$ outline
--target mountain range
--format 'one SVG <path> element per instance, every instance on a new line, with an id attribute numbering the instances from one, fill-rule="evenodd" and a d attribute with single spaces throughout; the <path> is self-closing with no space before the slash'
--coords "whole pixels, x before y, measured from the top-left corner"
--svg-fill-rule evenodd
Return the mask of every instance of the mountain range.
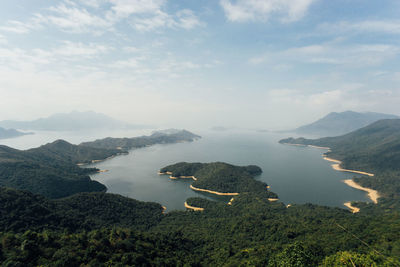
<path id="1" fill-rule="evenodd" d="M 310 124 L 302 126 L 294 130 L 295 133 L 300 134 L 308 135 L 329 136 L 336 136 L 348 133 L 366 126 L 372 123 L 382 119 L 398 119 L 399 117 L 395 115 L 385 114 L 381 113 L 369 112 L 362 113 L 351 111 L 346 111 L 344 112 L 332 112 L 320 119 Z"/>
<path id="2" fill-rule="evenodd" d="M 25 130 L 61 131 L 72 131 L 85 130 L 106 129 L 147 128 L 143 125 L 132 125 L 112 118 L 103 114 L 90 111 L 82 112 L 74 111 L 70 113 L 58 113 L 45 118 L 41 118 L 30 121 L 20 121 L 8 120 L 0 121 L 0 127 L 11 128 Z"/>

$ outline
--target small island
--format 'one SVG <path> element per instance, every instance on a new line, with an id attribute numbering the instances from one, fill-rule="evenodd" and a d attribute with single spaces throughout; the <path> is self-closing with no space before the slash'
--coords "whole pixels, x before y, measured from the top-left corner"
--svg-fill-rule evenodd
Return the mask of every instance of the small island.
<path id="1" fill-rule="evenodd" d="M 194 181 L 190 186 L 191 190 L 208 193 L 220 196 L 236 196 L 243 192 L 263 193 L 268 199 L 277 199 L 277 195 L 274 193 L 269 191 L 267 183 L 255 180 L 254 177 L 261 174 L 262 172 L 261 168 L 255 165 L 243 166 L 237 166 L 221 162 L 207 163 L 193 163 L 181 162 L 162 168 L 158 173 L 162 175 L 170 175 L 170 179 L 191 179 Z"/>

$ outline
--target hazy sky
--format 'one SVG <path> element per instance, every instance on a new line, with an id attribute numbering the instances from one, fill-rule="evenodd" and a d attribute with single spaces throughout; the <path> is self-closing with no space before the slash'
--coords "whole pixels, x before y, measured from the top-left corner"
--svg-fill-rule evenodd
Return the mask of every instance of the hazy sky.
<path id="1" fill-rule="evenodd" d="M 0 12 L 0 119 L 32 119 L 58 112 L 69 112 L 73 110 L 92 110 L 134 123 L 144 123 L 165 126 L 183 127 L 224 125 L 274 129 L 296 126 L 312 121 L 331 111 L 349 110 L 386 112 L 400 115 L 400 0 L 187 0 L 183 1 L 149 0 L 2 0 Z"/>

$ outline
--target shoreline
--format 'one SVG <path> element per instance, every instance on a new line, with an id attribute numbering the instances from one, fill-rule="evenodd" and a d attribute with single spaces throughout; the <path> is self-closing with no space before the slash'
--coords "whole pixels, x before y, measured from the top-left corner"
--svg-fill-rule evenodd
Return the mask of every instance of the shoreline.
<path id="1" fill-rule="evenodd" d="M 376 204 L 378 203 L 378 199 L 380 196 L 378 191 L 376 190 L 364 187 L 363 187 L 355 182 L 351 179 L 347 179 L 342 181 L 344 182 L 344 183 L 353 188 L 367 192 L 369 194 L 367 194 L 368 196 L 374 204 Z"/>
<path id="2" fill-rule="evenodd" d="M 353 188 L 367 192 L 368 197 L 369 197 L 374 204 L 378 204 L 378 199 L 380 196 L 378 191 L 370 188 L 363 187 L 355 182 L 351 179 L 347 179 L 342 181 L 349 186 Z M 341 161 L 336 159 L 330 158 L 323 154 L 323 159 L 334 163 L 330 166 L 335 170 L 345 172 L 349 172 L 364 175 L 370 176 L 370 177 L 374 176 L 374 174 L 366 172 L 353 170 L 344 169 L 340 167 Z M 360 209 L 351 205 L 351 202 L 347 202 L 343 205 L 350 209 L 353 213 L 357 213 Z M 327 149 L 330 151 L 330 147 L 322 147 L 310 145 L 307 145 L 309 147 L 323 149 Z M 306 145 L 298 144 L 282 143 L 284 144 L 302 146 L 306 146 Z"/>
<path id="3" fill-rule="evenodd" d="M 194 211 L 204 211 L 204 208 L 197 207 L 191 206 L 185 201 L 184 203 L 185 207 L 185 208 L 190 209 Z"/>
<path id="4" fill-rule="evenodd" d="M 349 202 L 345 202 L 344 205 L 345 206 L 350 209 L 350 210 L 352 213 L 356 213 L 360 212 L 360 208 L 353 206 L 352 207 L 350 200 Z"/>
<path id="5" fill-rule="evenodd" d="M 169 178 L 174 180 L 181 179 L 194 179 L 192 180 L 197 181 L 197 178 L 194 176 L 177 176 L 179 177 L 170 176 Z"/>
<path id="6" fill-rule="evenodd" d="M 240 194 L 238 193 L 223 193 L 215 191 L 205 189 L 197 188 L 192 185 L 190 185 L 190 188 L 195 191 L 198 191 L 205 192 L 217 195 L 224 196 L 236 196 Z"/>
<path id="7" fill-rule="evenodd" d="M 331 165 L 333 169 L 338 171 L 347 172 L 355 173 L 365 175 L 372 177 L 374 176 L 374 174 L 366 172 L 354 170 L 344 169 L 340 167 L 341 161 L 327 157 L 324 154 L 322 159 L 332 162 L 336 163 Z"/>

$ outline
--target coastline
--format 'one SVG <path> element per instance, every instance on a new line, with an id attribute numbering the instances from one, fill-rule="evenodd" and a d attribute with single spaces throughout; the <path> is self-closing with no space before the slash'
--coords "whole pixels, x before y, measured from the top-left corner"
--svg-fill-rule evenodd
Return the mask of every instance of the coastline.
<path id="1" fill-rule="evenodd" d="M 345 206 L 350 209 L 351 212 L 354 213 L 358 213 L 360 210 L 361 209 L 351 205 L 351 202 L 345 202 L 344 205 Z"/>
<path id="2" fill-rule="evenodd" d="M 204 211 L 204 208 L 197 207 L 191 206 L 185 201 L 184 203 L 185 207 L 185 208 L 190 209 L 194 211 Z"/>
<path id="3" fill-rule="evenodd" d="M 344 169 L 340 167 L 341 161 L 327 157 L 324 154 L 323 159 L 332 162 L 336 163 L 331 165 L 333 169 L 338 171 L 347 172 L 355 173 L 370 176 L 374 176 L 374 174 L 366 172 L 354 170 Z"/>
<path id="4" fill-rule="evenodd" d="M 347 179 L 347 180 L 342 181 L 349 186 L 354 188 L 360 190 L 364 191 L 368 193 L 368 197 L 370 198 L 372 202 L 376 204 L 378 203 L 378 199 L 380 196 L 378 191 L 376 190 L 364 187 L 363 187 L 355 182 L 351 179 Z"/>
<path id="5" fill-rule="evenodd" d="M 374 204 L 378 204 L 378 199 L 380 196 L 378 191 L 370 188 L 363 187 L 355 182 L 351 179 L 347 179 L 343 181 L 346 185 L 347 185 L 356 189 L 361 190 L 367 192 L 368 197 L 369 197 Z M 340 167 L 341 161 L 336 159 L 330 158 L 323 154 L 323 159 L 334 163 L 330 166 L 335 170 L 345 172 L 349 172 L 364 175 L 370 176 L 370 177 L 374 176 L 374 174 L 366 172 L 354 170 L 344 169 Z M 347 207 L 354 213 L 358 213 L 360 209 L 351 205 L 351 202 L 347 202 L 343 205 Z M 321 149 L 326 149 L 330 151 L 330 147 L 322 147 L 310 145 L 306 145 L 309 147 Z M 291 145 L 306 146 L 301 144 L 296 144 L 282 143 L 285 144 Z"/>
<path id="6" fill-rule="evenodd" d="M 169 178 L 174 180 L 181 179 L 194 179 L 192 180 L 197 181 L 197 178 L 193 176 L 177 176 L 179 177 L 170 176 Z"/>
<path id="7" fill-rule="evenodd" d="M 205 189 L 197 188 L 192 185 L 190 185 L 190 188 L 195 191 L 198 191 L 205 192 L 217 195 L 224 196 L 236 196 L 240 194 L 238 193 L 223 193 L 215 191 Z"/>

